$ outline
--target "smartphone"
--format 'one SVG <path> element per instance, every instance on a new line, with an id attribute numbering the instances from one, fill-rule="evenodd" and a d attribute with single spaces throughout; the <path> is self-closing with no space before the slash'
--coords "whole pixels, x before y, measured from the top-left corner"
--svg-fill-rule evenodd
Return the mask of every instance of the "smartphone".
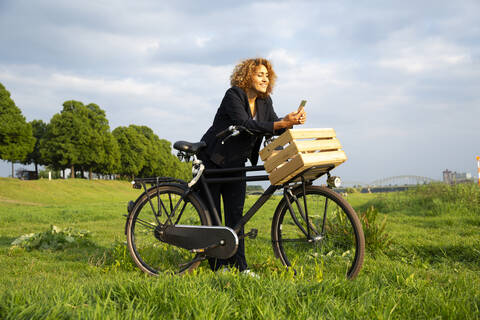
<path id="1" fill-rule="evenodd" d="M 301 102 L 297 110 L 297 112 L 301 111 L 305 106 L 307 101 L 305 100 L 301 100 Z"/>

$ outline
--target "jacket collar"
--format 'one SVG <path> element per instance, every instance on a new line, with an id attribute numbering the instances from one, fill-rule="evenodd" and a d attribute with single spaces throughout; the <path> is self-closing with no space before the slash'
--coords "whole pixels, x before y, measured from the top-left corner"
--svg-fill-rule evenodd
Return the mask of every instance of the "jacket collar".
<path id="1" fill-rule="evenodd" d="M 257 97 L 256 101 L 257 115 L 257 121 L 261 121 L 265 118 L 264 115 L 266 110 L 265 105 L 265 99 Z M 231 87 L 241 92 L 245 101 L 244 105 L 249 116 L 249 117 L 253 119 L 248 100 L 248 97 L 245 91 L 239 87 L 235 86 Z"/>

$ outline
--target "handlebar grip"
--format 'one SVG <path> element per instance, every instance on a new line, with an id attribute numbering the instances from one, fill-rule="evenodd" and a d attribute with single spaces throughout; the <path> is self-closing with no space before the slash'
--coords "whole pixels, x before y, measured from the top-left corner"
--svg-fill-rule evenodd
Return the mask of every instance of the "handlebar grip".
<path id="1" fill-rule="evenodd" d="M 216 137 L 219 138 L 220 138 L 224 136 L 228 133 L 230 132 L 230 127 L 216 134 Z"/>
<path id="2" fill-rule="evenodd" d="M 232 137 L 232 135 L 227 136 L 225 139 L 223 139 L 221 143 L 224 144 L 228 139 Z"/>
<path id="3" fill-rule="evenodd" d="M 234 135 L 237 135 L 239 131 L 240 132 L 245 132 L 249 134 L 250 135 L 255 135 L 255 133 L 243 126 L 239 125 L 236 126 L 232 125 L 215 135 L 217 138 L 221 138 L 225 136 L 225 135 L 229 133 L 232 134 L 236 131 L 238 131 L 237 134 Z M 227 139 L 223 140 L 226 141 Z M 257 130 L 252 130 L 255 131 Z"/>

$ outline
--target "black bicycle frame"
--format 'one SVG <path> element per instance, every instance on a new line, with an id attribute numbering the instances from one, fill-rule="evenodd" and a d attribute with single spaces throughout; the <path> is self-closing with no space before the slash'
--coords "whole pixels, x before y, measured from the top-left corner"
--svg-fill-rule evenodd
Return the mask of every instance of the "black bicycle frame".
<path id="1" fill-rule="evenodd" d="M 210 213 L 216 225 L 222 225 L 219 213 L 216 208 L 208 185 L 215 183 L 225 183 L 249 181 L 264 181 L 269 180 L 268 175 L 233 177 L 209 178 L 205 176 L 222 174 L 223 175 L 242 172 L 259 171 L 264 171 L 265 169 L 263 165 L 259 166 L 253 166 L 217 169 L 205 169 L 199 181 L 201 186 L 205 192 L 210 209 Z M 278 190 L 285 187 L 284 185 L 270 185 L 251 207 L 242 217 L 233 229 L 238 234 L 243 227 L 255 214 L 272 195 Z M 305 193 L 305 184 L 307 183 L 304 178 L 305 173 L 311 170 L 321 168 L 325 168 L 326 170 L 317 174 L 315 179 L 330 171 L 335 166 L 328 165 L 324 166 L 318 166 L 310 168 L 289 180 L 294 182 L 297 178 L 301 178 L 302 186 Z M 308 220 L 308 213 L 306 203 L 306 199 L 304 196 L 305 206 L 305 215 L 302 211 L 302 216 Z M 307 223 L 307 233 L 310 237 L 310 227 Z M 294 210 L 290 206 L 290 211 Z"/>
<path id="2" fill-rule="evenodd" d="M 224 175 L 254 171 L 263 171 L 265 170 L 264 166 L 249 166 L 245 167 L 241 167 L 218 169 L 205 169 L 199 181 L 206 195 L 211 216 L 217 225 L 222 225 L 219 213 L 216 208 L 208 185 L 216 183 L 247 182 L 248 181 L 265 181 L 269 179 L 267 175 L 232 177 L 208 178 L 209 175 Z M 241 219 L 233 229 L 238 234 L 243 226 L 249 221 L 258 210 L 273 194 L 277 190 L 282 187 L 271 185 L 267 189 L 257 200 L 254 204 Z"/>

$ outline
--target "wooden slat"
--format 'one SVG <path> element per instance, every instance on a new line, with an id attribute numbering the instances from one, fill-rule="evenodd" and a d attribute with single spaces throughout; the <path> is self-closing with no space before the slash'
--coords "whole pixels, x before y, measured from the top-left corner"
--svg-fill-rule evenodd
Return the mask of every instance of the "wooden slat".
<path id="1" fill-rule="evenodd" d="M 319 165 L 331 164 L 335 166 L 335 167 L 347 160 L 347 158 L 344 152 L 340 150 L 341 151 L 322 152 L 318 153 L 304 154 L 299 154 L 301 160 L 296 160 L 303 165 L 296 167 L 293 165 L 287 167 L 288 164 L 282 167 L 284 170 L 276 170 L 271 173 L 269 177 L 272 184 L 277 185 L 283 184 L 292 178 L 304 171 L 314 166 Z"/>
<path id="2" fill-rule="evenodd" d="M 286 149 L 280 151 L 276 151 L 266 160 L 264 164 L 265 168 L 268 173 L 270 172 L 296 154 L 300 152 L 306 152 L 315 151 L 320 152 L 340 149 L 341 145 L 337 138 L 332 139 L 322 140 L 297 141 L 293 141 Z"/>
<path id="3" fill-rule="evenodd" d="M 286 130 L 283 134 L 278 137 L 272 142 L 270 143 L 266 146 L 259 152 L 260 158 L 264 161 L 266 160 L 277 147 L 281 147 L 288 143 L 292 140 L 291 134 L 289 133 L 293 130 L 288 129 L 290 130 Z"/>
<path id="4" fill-rule="evenodd" d="M 342 147 L 338 139 L 334 138 L 332 139 L 311 140 L 303 141 L 294 141 L 297 147 L 298 152 L 320 151 L 331 150 L 341 149 Z"/>
<path id="5" fill-rule="evenodd" d="M 277 167 L 283 163 L 297 154 L 298 152 L 297 146 L 295 142 L 292 142 L 288 147 L 281 151 L 271 155 L 264 163 L 265 170 L 269 173 Z"/>
<path id="6" fill-rule="evenodd" d="M 336 137 L 335 129 L 331 128 L 319 128 L 315 129 L 297 129 L 291 130 L 290 136 L 291 134 L 292 139 L 298 139 L 319 138 L 331 138 Z"/>
<path id="7" fill-rule="evenodd" d="M 315 153 L 301 154 L 302 159 L 305 166 L 321 165 L 330 163 L 339 162 L 339 161 L 343 162 L 347 160 L 345 152 L 341 150 L 337 151 L 331 151 Z"/>
<path id="8" fill-rule="evenodd" d="M 302 158 L 300 154 L 298 154 L 292 158 L 293 159 L 281 167 L 273 171 L 269 174 L 269 178 L 272 184 L 274 184 L 280 180 L 284 177 L 290 172 L 295 171 L 302 167 L 303 166 L 303 162 Z"/>

